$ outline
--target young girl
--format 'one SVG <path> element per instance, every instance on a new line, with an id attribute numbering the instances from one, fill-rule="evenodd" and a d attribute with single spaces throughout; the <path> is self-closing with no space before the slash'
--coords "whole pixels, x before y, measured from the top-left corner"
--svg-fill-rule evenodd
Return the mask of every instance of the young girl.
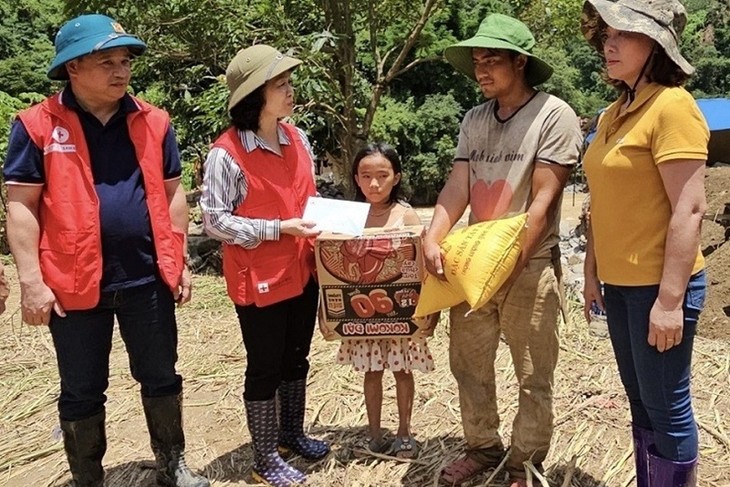
<path id="1" fill-rule="evenodd" d="M 414 458 L 418 452 L 418 445 L 411 435 L 410 426 L 414 394 L 413 369 L 425 372 L 433 371 L 433 360 L 426 344 L 426 337 L 431 335 L 438 315 L 434 315 L 430 318 L 428 327 L 419 331 L 417 336 L 407 338 L 357 339 L 343 340 L 337 356 L 337 364 L 352 364 L 354 370 L 364 372 L 364 391 L 369 427 L 369 436 L 357 444 L 361 449 L 379 453 L 389 452 L 400 458 Z M 410 206 L 398 200 L 401 183 L 401 164 L 397 152 L 390 146 L 379 143 L 372 143 L 356 154 L 353 165 L 353 178 L 356 185 L 356 200 L 370 203 L 370 211 L 366 223 L 366 227 L 396 227 L 406 225 L 417 225 L 421 223 L 417 214 Z M 383 437 L 380 425 L 383 393 L 382 388 L 382 377 L 385 369 L 389 369 L 394 373 L 399 419 L 399 425 L 396 438 L 391 446 Z"/>

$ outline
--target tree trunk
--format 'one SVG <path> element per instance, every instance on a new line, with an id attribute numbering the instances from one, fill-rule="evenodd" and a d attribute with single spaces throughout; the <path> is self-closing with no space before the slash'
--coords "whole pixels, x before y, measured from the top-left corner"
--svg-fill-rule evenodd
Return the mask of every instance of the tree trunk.
<path id="1" fill-rule="evenodd" d="M 435 58 L 417 59 L 407 64 L 405 62 L 434 10 L 442 0 L 425 0 L 418 18 L 402 40 L 392 45 L 382 47 L 378 42 L 378 36 L 381 23 L 377 21 L 378 12 L 374 3 L 369 1 L 366 13 L 371 47 L 376 64 L 375 83 L 371 88 L 364 114 L 359 116 L 357 112 L 357 100 L 354 86 L 355 82 L 356 50 L 353 28 L 354 20 L 349 0 L 322 0 L 327 23 L 337 39 L 332 68 L 343 100 L 342 117 L 343 122 L 335 128 L 335 136 L 339 145 L 339 153 L 333 154 L 331 162 L 336 181 L 343 184 L 350 196 L 355 192 L 350 172 L 353 157 L 368 141 L 373 120 L 381 99 L 391 82 L 397 77 L 417 65 Z"/>

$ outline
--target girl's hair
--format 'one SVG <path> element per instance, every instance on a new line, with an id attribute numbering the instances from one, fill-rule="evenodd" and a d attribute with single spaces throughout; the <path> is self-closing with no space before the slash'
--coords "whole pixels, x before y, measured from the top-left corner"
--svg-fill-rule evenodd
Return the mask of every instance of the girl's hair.
<path id="1" fill-rule="evenodd" d="M 265 103 L 264 93 L 264 86 L 262 85 L 253 91 L 245 97 L 230 110 L 231 123 L 239 130 L 250 130 L 256 132 L 259 128 L 259 120 L 261 112 Z"/>
<path id="2" fill-rule="evenodd" d="M 366 198 L 359 186 L 356 178 L 361 160 L 372 155 L 380 154 L 391 163 L 394 174 L 401 174 L 401 179 L 392 188 L 387 202 L 392 203 L 399 201 L 401 198 L 402 168 L 400 158 L 396 150 L 391 146 L 381 142 L 374 142 L 361 149 L 356 155 L 353 161 L 352 168 L 352 179 L 355 186 L 355 201 L 366 201 Z"/>

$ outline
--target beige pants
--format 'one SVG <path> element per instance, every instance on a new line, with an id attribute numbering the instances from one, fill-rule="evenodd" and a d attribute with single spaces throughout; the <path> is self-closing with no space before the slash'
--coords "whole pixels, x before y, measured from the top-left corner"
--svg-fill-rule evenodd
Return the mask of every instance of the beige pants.
<path id="1" fill-rule="evenodd" d="M 479 459 L 481 451 L 487 455 L 503 445 L 498 430 L 500 420 L 497 407 L 494 364 L 501 331 L 505 337 L 510 350 L 519 387 L 518 410 L 513 424 L 510 459 L 507 464 L 508 471 L 515 476 L 524 476 L 523 462 L 529 459 L 536 465 L 545 460 L 553 431 L 552 390 L 559 349 L 558 336 L 558 325 L 560 306 L 559 282 L 550 259 L 532 259 L 510 289 L 503 289 L 485 306 L 465 317 L 470 307 L 465 303 L 451 309 L 450 317 L 450 366 L 458 385 L 463 427 L 469 452 Z"/>

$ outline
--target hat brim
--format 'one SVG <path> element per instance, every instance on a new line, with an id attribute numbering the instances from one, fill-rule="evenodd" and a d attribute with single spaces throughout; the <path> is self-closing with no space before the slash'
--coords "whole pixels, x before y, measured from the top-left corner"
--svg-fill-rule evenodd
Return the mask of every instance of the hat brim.
<path id="1" fill-rule="evenodd" d="M 526 82 L 531 86 L 537 86 L 548 80 L 552 75 L 554 70 L 549 64 L 531 53 L 503 40 L 484 36 L 476 36 L 472 38 L 458 43 L 445 49 L 444 56 L 449 63 L 458 71 L 476 81 L 476 76 L 474 72 L 472 53 L 473 48 L 500 49 L 515 51 L 528 57 L 528 62 L 525 71 Z"/>
<path id="2" fill-rule="evenodd" d="M 589 0 L 584 3 L 581 21 L 581 29 L 586 40 L 601 54 L 603 53 L 603 45 L 598 20 L 602 19 L 605 24 L 617 30 L 643 34 L 657 42 L 664 50 L 669 58 L 687 75 L 694 73 L 695 69 L 681 54 L 677 42 L 671 32 L 649 17 L 626 6 L 609 0 Z"/>
<path id="3" fill-rule="evenodd" d="M 258 88 L 264 85 L 268 81 L 287 71 L 293 70 L 303 62 L 301 60 L 287 56 L 283 56 L 281 60 L 272 69 L 266 70 L 259 70 L 248 78 L 232 92 L 229 98 L 228 108 L 228 112 L 246 97 Z"/>
<path id="4" fill-rule="evenodd" d="M 86 55 L 115 48 L 124 47 L 128 48 L 133 55 L 137 56 L 141 55 L 145 52 L 147 47 L 145 43 L 135 36 L 128 34 L 120 34 L 110 40 L 108 34 L 91 37 L 72 44 L 62 50 L 56 55 L 48 69 L 47 76 L 53 80 L 68 80 L 68 74 L 65 67 L 65 63 Z"/>

